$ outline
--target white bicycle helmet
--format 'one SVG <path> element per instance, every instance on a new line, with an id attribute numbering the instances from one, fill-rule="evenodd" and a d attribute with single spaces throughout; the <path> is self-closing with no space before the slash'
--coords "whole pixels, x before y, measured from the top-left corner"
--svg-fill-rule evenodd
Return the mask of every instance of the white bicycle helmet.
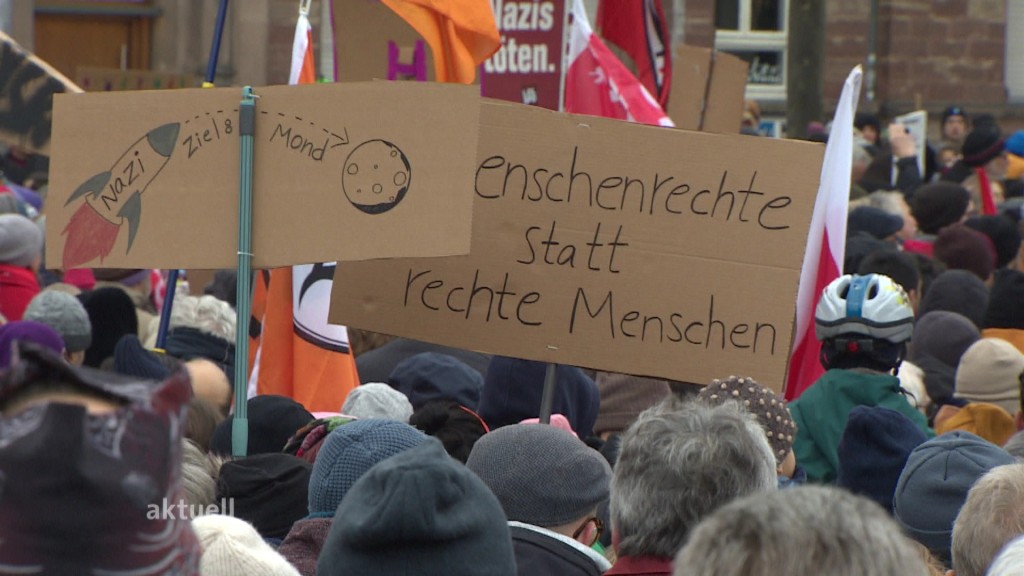
<path id="1" fill-rule="evenodd" d="M 897 344 L 910 340 L 913 330 L 914 315 L 908 297 L 903 288 L 888 277 L 880 274 L 869 274 L 864 276 L 854 275 L 844 275 L 831 282 L 823 292 L 815 311 L 815 332 L 818 339 L 823 340 L 850 335 L 860 335 Z"/>

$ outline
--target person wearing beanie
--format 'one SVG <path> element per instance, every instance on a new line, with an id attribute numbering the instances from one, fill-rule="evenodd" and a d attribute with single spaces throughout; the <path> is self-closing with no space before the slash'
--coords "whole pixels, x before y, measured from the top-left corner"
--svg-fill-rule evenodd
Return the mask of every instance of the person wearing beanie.
<path id="1" fill-rule="evenodd" d="M 304 517 L 312 466 L 303 460 L 287 454 L 257 454 L 225 462 L 221 467 L 217 481 L 216 500 L 229 502 L 232 507 L 232 515 L 252 523 L 264 540 L 276 545 L 286 536 L 294 523 Z"/>
<path id="2" fill-rule="evenodd" d="M 398 363 L 387 379 L 388 385 L 406 396 L 415 411 L 428 402 L 436 400 L 452 400 L 475 411 L 479 401 L 483 380 L 480 374 L 456 358 L 440 353 L 429 352 L 412 356 Z"/>
<path id="3" fill-rule="evenodd" d="M 747 412 L 752 413 L 765 432 L 776 459 L 777 469 L 781 488 L 803 483 L 805 475 L 802 469 L 798 470 L 796 459 L 792 449 L 796 426 L 789 411 L 785 399 L 779 397 L 771 390 L 761 385 L 751 378 L 739 378 L 731 375 L 728 379 L 716 379 L 698 393 L 698 400 L 712 406 L 730 402 L 738 402 Z"/>
<path id="4" fill-rule="evenodd" d="M 274 395 L 259 395 L 247 400 L 247 414 L 249 430 L 247 455 L 274 453 L 281 453 L 287 443 L 294 433 L 315 418 L 302 405 L 287 397 Z M 218 426 L 214 433 L 211 445 L 211 451 L 216 454 L 227 456 L 232 455 L 232 430 L 231 419 L 227 419 Z"/>
<path id="5" fill-rule="evenodd" d="M 919 318 L 933 311 L 941 310 L 958 313 L 967 318 L 980 329 L 985 326 L 986 311 L 990 305 L 990 296 L 989 289 L 977 275 L 965 270 L 951 270 L 940 273 L 925 292 L 919 307 Z"/>
<path id="6" fill-rule="evenodd" d="M 968 118 L 966 113 L 962 107 L 953 105 L 946 108 L 943 112 L 941 118 L 941 131 L 943 143 L 955 147 L 958 154 L 961 152 L 968 129 Z"/>
<path id="7" fill-rule="evenodd" d="M 905 241 L 903 245 L 905 250 L 932 256 L 932 245 L 936 236 L 942 228 L 962 221 L 966 216 L 970 202 L 970 194 L 966 188 L 951 182 L 934 182 L 922 186 L 916 190 L 911 202 L 911 212 L 918 223 L 919 233 L 914 239 Z"/>
<path id="8" fill-rule="evenodd" d="M 376 465 L 355 483 L 338 508 L 317 567 L 317 576 L 337 576 L 355 574 L 370 574 L 378 576 L 515 576 L 517 572 L 511 537 L 502 507 L 494 495 L 478 477 L 447 455 L 439 441 L 429 438 L 425 443 L 403 452 Z"/>
<path id="9" fill-rule="evenodd" d="M 1001 447 L 1018 431 L 1013 416 L 1003 408 L 994 404 L 982 402 L 972 402 L 961 408 L 951 407 L 935 420 L 935 429 L 937 434 L 941 435 L 952 431 L 959 430 L 972 433 Z"/>
<path id="10" fill-rule="evenodd" d="M 978 479 L 997 466 L 1014 463 L 1015 459 L 1001 448 L 968 432 L 955 431 L 927 440 L 912 451 L 898 481 L 893 501 L 893 515 L 909 536 L 926 547 L 932 555 L 948 565 L 951 559 L 951 543 L 954 520 L 965 501 L 969 490 Z"/>
<path id="11" fill-rule="evenodd" d="M 279 552 L 293 564 L 305 576 L 315 574 L 316 564 L 339 505 L 355 483 L 374 466 L 385 459 L 427 442 L 429 437 L 407 424 L 391 420 L 369 419 L 355 421 L 339 427 L 330 432 L 320 449 L 309 480 L 308 497 L 303 510 L 309 514 L 295 522 L 279 548 Z"/>
<path id="12" fill-rule="evenodd" d="M 603 457 L 571 434 L 548 425 L 518 424 L 503 427 L 481 438 L 474 447 L 466 464 L 467 468 L 479 477 L 496 496 L 509 523 L 519 576 L 600 576 L 612 566 L 605 558 L 590 547 L 598 541 L 604 523 L 598 518 L 598 506 L 609 498 L 611 469 Z"/>
<path id="13" fill-rule="evenodd" d="M 597 372 L 595 382 L 599 392 L 600 402 L 598 415 L 594 425 L 594 434 L 606 440 L 612 435 L 624 432 L 638 417 L 641 412 L 657 404 L 669 395 L 670 391 L 667 381 L 662 380 L 609 372 Z"/>
<path id="14" fill-rule="evenodd" d="M 0 214 L 0 315 L 10 321 L 21 320 L 24 312 L 30 301 L 41 291 L 36 273 L 40 263 L 43 243 L 43 234 L 36 224 L 21 214 Z"/>
<path id="15" fill-rule="evenodd" d="M 1008 161 L 1005 151 L 1005 140 L 999 127 L 994 121 L 983 123 L 975 122 L 975 127 L 966 137 L 963 148 L 963 154 L 960 163 L 963 167 L 960 172 L 968 174 L 960 183 L 969 190 L 975 206 L 984 214 L 997 214 L 997 205 L 1004 200 L 1004 189 L 1002 183 L 1007 171 Z M 957 171 L 955 166 L 951 172 Z"/>
<path id="16" fill-rule="evenodd" d="M 401 422 L 408 422 L 410 417 L 413 413 L 413 408 L 408 399 L 405 395 L 384 383 L 367 383 L 357 387 L 348 394 L 341 409 L 342 414 L 361 419 L 368 419 L 372 418 L 393 420 Z"/>
<path id="17" fill-rule="evenodd" d="M 901 473 L 911 452 L 929 439 L 914 423 L 901 413 L 884 407 L 857 406 L 851 412 L 838 447 L 839 470 L 836 482 L 837 486 L 866 497 L 881 505 L 883 509 L 891 513 L 894 493 Z"/>
<path id="18" fill-rule="evenodd" d="M 4 574 L 166 574 L 197 575 L 201 549 L 187 518 L 176 513 L 161 514 L 161 508 L 185 497 L 181 481 L 182 435 L 190 393 L 187 374 L 179 370 L 164 382 L 141 381 L 70 365 L 59 354 L 26 342 L 18 343 L 19 367 L 0 372 L 0 476 L 4 479 L 0 497 L 0 565 Z"/>
<path id="19" fill-rule="evenodd" d="M 1003 340 L 995 338 L 982 338 L 976 342 L 964 353 L 956 372 L 956 386 L 955 397 L 973 402 L 985 402 L 997 405 L 1005 410 L 1008 414 L 1015 415 L 1020 407 L 1021 398 L 1020 394 L 1021 376 L 1024 371 L 1024 355 L 1011 344 Z"/>
<path id="20" fill-rule="evenodd" d="M 137 314 L 129 296 L 119 289 L 107 287 L 83 293 L 78 297 L 88 314 L 92 330 L 92 343 L 86 350 L 83 364 L 88 367 L 99 368 L 104 361 L 113 356 L 117 342 L 126 334 L 138 334 Z"/>
<path id="21" fill-rule="evenodd" d="M 142 379 L 161 380 L 167 377 L 170 371 L 159 361 L 154 353 L 145 349 L 136 335 L 126 334 L 118 342 L 115 348 L 113 358 L 113 372 Z"/>
<path id="22" fill-rule="evenodd" d="M 956 370 L 965 351 L 981 338 L 978 328 L 969 320 L 961 314 L 940 310 L 935 310 L 921 316 L 915 324 L 915 337 L 910 350 L 909 361 L 923 372 L 924 384 L 930 403 L 938 407 L 950 403 L 955 389 L 955 376 Z"/>
<path id="23" fill-rule="evenodd" d="M 1017 130 L 1006 140 L 1005 147 L 1007 154 L 1007 163 L 1006 180 L 1018 180 L 1024 177 L 1024 130 Z"/>
<path id="24" fill-rule="evenodd" d="M 88 314 L 78 299 L 69 294 L 53 290 L 47 289 L 33 298 L 24 312 L 23 319 L 43 323 L 54 329 L 64 341 L 65 358 L 71 364 L 80 365 L 84 362 L 85 352 L 91 344 L 92 330 Z"/>
<path id="25" fill-rule="evenodd" d="M 967 219 L 964 224 L 968 227 L 984 234 L 988 237 L 994 247 L 996 255 L 996 269 L 1017 268 L 1022 239 L 1017 223 L 1005 214 L 991 215 L 975 216 Z"/>
<path id="26" fill-rule="evenodd" d="M 151 346 L 155 340 L 159 322 L 159 314 L 152 298 L 152 270 L 146 269 L 94 269 L 93 273 L 96 280 L 95 288 L 115 288 L 123 291 L 131 300 L 136 309 L 139 340 Z"/>
<path id="27" fill-rule="evenodd" d="M 996 263 L 995 249 L 989 237 L 962 224 L 953 224 L 941 230 L 933 244 L 933 256 L 950 270 L 963 269 L 973 273 L 986 283 L 990 282 Z"/>
<path id="28" fill-rule="evenodd" d="M 394 338 L 375 348 L 356 354 L 356 364 L 361 383 L 376 382 L 387 382 L 389 376 L 400 362 L 418 354 L 429 352 L 443 354 L 459 360 L 480 374 L 481 378 L 485 377 L 487 369 L 491 356 L 472 351 L 424 342 L 407 338 Z"/>
<path id="29" fill-rule="evenodd" d="M 449 455 L 464 464 L 468 458 L 475 443 L 489 431 L 481 417 L 471 410 L 452 401 L 439 400 L 425 404 L 410 417 L 409 424 L 425 433 L 441 441 Z M 552 415 L 552 420 L 559 415 Z"/>
<path id="30" fill-rule="evenodd" d="M 58 333 L 48 326 L 38 322 L 21 320 L 0 325 L 0 369 L 5 369 L 12 365 L 14 359 L 12 355 L 15 343 L 21 341 L 30 342 L 44 347 L 57 354 L 63 355 L 65 351 L 65 345 Z"/>
<path id="31" fill-rule="evenodd" d="M 203 550 L 200 562 L 200 576 L 299 576 L 299 572 L 285 559 L 262 539 L 254 527 L 243 520 L 230 516 L 213 514 L 198 517 L 192 520 L 192 526 L 198 537 Z"/>
<path id="32" fill-rule="evenodd" d="M 986 309 L 982 323 L 982 336 L 988 338 L 998 338 L 1011 343 L 1020 351 L 1024 353 L 1024 286 L 1024 272 L 1008 269 L 998 270 L 995 275 Z"/>
<path id="33" fill-rule="evenodd" d="M 539 416 L 547 363 L 497 356 L 491 359 L 481 395 L 478 413 L 492 430 Z M 579 437 L 585 439 L 591 436 L 600 406 L 599 391 L 593 381 L 578 368 L 558 364 L 556 373 L 557 383 L 552 411 L 566 416 Z"/>

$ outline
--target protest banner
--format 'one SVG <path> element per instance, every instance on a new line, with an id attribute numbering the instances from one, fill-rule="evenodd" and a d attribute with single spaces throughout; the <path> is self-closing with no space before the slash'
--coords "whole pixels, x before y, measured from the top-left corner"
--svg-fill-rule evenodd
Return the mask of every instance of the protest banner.
<path id="1" fill-rule="evenodd" d="M 923 110 L 919 110 L 895 117 L 894 122 L 901 124 L 908 132 L 914 140 L 917 153 L 917 161 L 919 173 L 923 178 L 925 174 L 925 155 L 927 147 L 927 128 L 928 118 L 927 111 Z M 894 165 L 892 178 L 894 182 L 896 177 L 896 171 Z"/>
<path id="2" fill-rule="evenodd" d="M 376 79 L 429 81 L 434 79 L 433 57 L 423 38 L 397 14 L 378 0 L 333 0 L 335 29 L 334 38 L 338 76 L 338 82 L 363 81 Z"/>
<path id="3" fill-rule="evenodd" d="M 454 255 L 468 253 L 473 199 L 471 193 L 478 130 L 479 100 L 474 87 L 436 84 L 372 82 L 269 87 L 258 90 L 255 132 L 253 242 L 254 267 L 266 267 L 347 259 Z M 239 184 L 238 89 L 226 88 L 135 92 L 90 93 L 57 97 L 47 229 L 47 261 L 66 267 L 233 268 L 237 255 Z"/>
<path id="4" fill-rule="evenodd" d="M 81 66 L 76 68 L 75 81 L 83 90 L 92 92 L 102 91 L 148 90 L 198 87 L 200 83 L 198 77 L 190 74 L 183 74 L 167 72 L 159 72 L 143 70 L 122 70 L 115 68 L 109 68 Z"/>
<path id="5" fill-rule="evenodd" d="M 530 0 L 494 0 L 492 4 L 501 38 L 501 49 L 483 64 L 481 78 L 481 89 L 484 96 L 557 110 L 559 106 L 561 78 L 564 72 L 562 56 L 565 39 L 565 2 L 548 0 L 538 2 Z"/>
<path id="6" fill-rule="evenodd" d="M 18 146 L 27 152 L 49 155 L 51 135 L 53 96 L 60 93 L 77 93 L 83 91 L 50 65 L 24 49 L 11 37 L 0 31 L 0 131 L 0 139 L 12 146 Z"/>
<path id="7" fill-rule="evenodd" d="M 476 170 L 472 252 L 468 256 L 432 259 L 407 259 L 339 264 L 335 277 L 331 322 L 475 350 L 551 362 L 703 383 L 731 373 L 750 376 L 781 391 L 791 341 L 795 296 L 821 165 L 822 147 L 808 143 L 690 132 L 637 125 L 607 119 L 561 114 L 529 106 L 484 102 Z"/>
<path id="8" fill-rule="evenodd" d="M 740 132 L 748 69 L 747 63 L 733 55 L 706 48 L 681 45 L 676 48 L 673 58 L 673 89 L 666 112 L 678 128 L 731 134 Z"/>

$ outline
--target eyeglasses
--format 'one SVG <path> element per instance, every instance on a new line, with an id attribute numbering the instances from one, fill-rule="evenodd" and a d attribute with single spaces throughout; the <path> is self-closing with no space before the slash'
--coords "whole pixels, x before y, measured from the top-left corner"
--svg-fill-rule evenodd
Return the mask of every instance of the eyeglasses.
<path id="1" fill-rule="evenodd" d="M 595 529 L 592 541 L 587 546 L 592 546 L 598 542 L 604 529 L 604 525 L 601 519 L 597 517 L 591 517 L 584 522 L 573 534 L 572 539 L 578 539 L 583 534 L 589 524 L 593 523 Z"/>

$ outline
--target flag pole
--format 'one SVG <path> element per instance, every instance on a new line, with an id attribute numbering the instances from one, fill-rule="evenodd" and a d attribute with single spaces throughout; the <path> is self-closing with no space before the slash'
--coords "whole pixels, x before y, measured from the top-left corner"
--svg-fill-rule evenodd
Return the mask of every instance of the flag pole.
<path id="1" fill-rule="evenodd" d="M 248 364 L 245 360 L 248 356 L 248 331 L 252 302 L 251 284 L 252 242 L 252 221 L 253 153 L 255 118 L 255 101 L 257 97 L 249 85 L 242 90 L 243 97 L 239 106 L 240 170 L 238 233 L 236 308 L 237 317 L 235 343 L 236 350 L 234 372 L 235 407 L 232 424 L 232 454 L 237 457 L 246 457 L 248 441 L 247 402 Z"/>
<path id="2" fill-rule="evenodd" d="M 208 59 L 206 74 L 202 87 L 207 88 L 213 87 L 219 56 L 219 52 L 225 24 L 228 0 L 220 0 L 211 49 Z M 180 270 L 176 268 L 169 271 L 167 279 L 164 301 L 162 306 L 156 342 L 156 349 L 164 350 L 170 319 Z"/>
<path id="3" fill-rule="evenodd" d="M 570 26 L 571 2 L 567 0 L 563 3 L 563 21 L 561 51 L 561 65 L 559 83 L 559 90 L 558 111 L 563 112 L 565 111 L 566 76 L 569 63 L 569 52 L 570 40 L 569 42 Z"/>

